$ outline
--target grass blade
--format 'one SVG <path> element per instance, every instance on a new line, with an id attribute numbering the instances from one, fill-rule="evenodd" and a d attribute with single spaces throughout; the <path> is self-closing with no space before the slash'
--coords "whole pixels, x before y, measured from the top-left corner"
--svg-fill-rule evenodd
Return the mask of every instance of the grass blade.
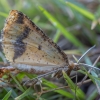
<path id="1" fill-rule="evenodd" d="M 8 100 L 8 99 L 11 95 L 12 91 L 11 89 L 4 97 L 2 100 Z"/>
<path id="2" fill-rule="evenodd" d="M 1 12 L 0 11 L 0 15 L 6 18 L 8 15 L 8 14 Z"/>
<path id="3" fill-rule="evenodd" d="M 14 99 L 16 100 L 21 100 L 25 97 L 28 96 L 28 95 L 33 93 L 33 89 L 31 87 L 29 88 L 23 93 L 19 96 Z"/>
<path id="4" fill-rule="evenodd" d="M 93 14 L 77 6 L 69 2 L 65 3 L 72 8 L 80 13 L 91 20 L 94 20 L 95 18 Z"/>
<path id="5" fill-rule="evenodd" d="M 53 41 L 56 43 L 57 43 L 60 37 L 61 33 L 58 29 L 54 37 Z"/>
<path id="6" fill-rule="evenodd" d="M 13 75 L 10 74 L 10 75 L 19 87 L 19 89 L 23 92 L 24 92 L 24 88 L 22 86 L 16 79 Z"/>
<path id="7" fill-rule="evenodd" d="M 56 92 L 68 98 L 74 98 L 74 96 L 70 93 L 64 90 L 60 89 L 58 90 L 54 90 L 54 92 Z M 58 88 L 58 86 L 57 86 L 51 82 L 47 81 L 48 80 L 43 79 L 43 84 L 49 87 L 51 88 L 49 89 L 53 88 L 51 89 Z"/>
<path id="8" fill-rule="evenodd" d="M 77 88 L 76 93 L 77 98 L 84 99 L 85 99 L 85 96 L 82 90 L 78 88 L 72 81 L 64 71 L 63 70 L 63 75 L 66 81 L 74 94 L 75 94 L 75 92 L 76 86 Z"/>
<path id="9" fill-rule="evenodd" d="M 65 27 L 58 22 L 50 13 L 46 11 L 43 7 L 39 6 L 39 8 L 43 13 L 51 22 L 56 28 L 60 30 L 65 37 L 66 38 L 70 41 L 75 45 L 81 47 L 84 45 L 80 43 L 79 40 L 74 37 L 71 33 L 67 31 Z"/>

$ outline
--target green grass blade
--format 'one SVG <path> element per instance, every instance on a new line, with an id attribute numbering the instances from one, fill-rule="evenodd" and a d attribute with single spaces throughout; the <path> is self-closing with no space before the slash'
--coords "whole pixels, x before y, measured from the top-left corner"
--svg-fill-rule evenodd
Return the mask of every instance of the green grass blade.
<path id="1" fill-rule="evenodd" d="M 5 91 L 7 91 L 7 94 L 11 89 L 12 91 L 11 96 L 13 99 L 18 96 L 17 91 L 16 92 L 13 88 L 9 87 L 4 87 Z"/>
<path id="2" fill-rule="evenodd" d="M 88 72 L 83 66 L 84 71 L 80 70 L 78 71 L 85 75 L 89 76 L 89 77 L 95 85 L 94 77 L 92 75 L 91 76 L 89 72 L 88 74 Z"/>
<path id="3" fill-rule="evenodd" d="M 90 12 L 83 9 L 69 2 L 66 2 L 66 4 L 72 8 L 80 13 L 91 20 L 94 20 L 95 18 L 95 16 L 91 13 Z"/>
<path id="4" fill-rule="evenodd" d="M 99 77 L 97 73 L 96 74 L 96 70 L 92 69 L 91 72 L 92 75 L 88 74 L 88 72 L 87 71 L 87 75 L 89 75 L 90 79 L 91 78 L 94 83 L 94 85 L 95 83 L 100 94 L 100 80 L 98 79 L 96 79 Z M 84 58 L 88 59 L 86 60 L 87 64 L 93 65 L 92 64 L 92 63 L 88 57 L 87 56 Z M 97 78 L 93 78 L 96 77 L 97 77 Z M 87 61 L 88 61 L 88 62 L 87 63 Z M 95 81 L 93 81 L 93 80 L 94 80 Z"/>
<path id="5" fill-rule="evenodd" d="M 12 91 L 11 89 L 4 97 L 2 100 L 8 100 L 8 99 L 11 95 Z"/>
<path id="6" fill-rule="evenodd" d="M 33 93 L 33 89 L 31 87 L 29 88 L 23 93 L 19 96 L 14 99 L 16 100 L 21 100 L 25 97 Z"/>
<path id="7" fill-rule="evenodd" d="M 8 15 L 8 14 L 1 12 L 0 11 L 0 15 L 4 17 L 7 17 Z"/>
<path id="8" fill-rule="evenodd" d="M 22 86 L 16 79 L 13 75 L 10 74 L 10 75 L 18 86 L 19 86 L 19 89 L 23 92 L 24 92 L 24 88 Z"/>
<path id="9" fill-rule="evenodd" d="M 57 31 L 54 37 L 53 41 L 56 43 L 57 43 L 59 39 L 61 34 L 60 30 L 57 30 Z"/>
<path id="10" fill-rule="evenodd" d="M 67 31 L 65 27 L 58 22 L 50 13 L 46 11 L 43 7 L 39 6 L 39 8 L 43 13 L 51 22 L 56 28 L 60 30 L 65 37 L 66 38 L 75 45 L 81 47 L 84 45 L 82 44 L 81 44 L 79 40 L 74 37 L 71 33 Z"/>
<path id="11" fill-rule="evenodd" d="M 74 96 L 70 93 L 64 90 L 60 89 L 58 90 L 54 90 L 54 92 L 56 92 L 68 98 L 74 98 Z M 50 89 L 58 88 L 58 86 L 57 86 L 51 82 L 47 81 L 48 80 L 43 79 L 43 84 L 49 87 L 50 87 Z"/>
<path id="12" fill-rule="evenodd" d="M 82 90 L 80 89 L 73 83 L 72 80 L 68 77 L 68 75 L 63 71 L 63 75 L 67 83 L 67 82 L 73 93 L 75 94 L 75 89 L 76 89 L 76 96 L 77 96 L 77 98 L 80 98 L 80 99 L 85 99 L 85 95 Z M 77 87 L 77 88 L 76 88 Z"/>

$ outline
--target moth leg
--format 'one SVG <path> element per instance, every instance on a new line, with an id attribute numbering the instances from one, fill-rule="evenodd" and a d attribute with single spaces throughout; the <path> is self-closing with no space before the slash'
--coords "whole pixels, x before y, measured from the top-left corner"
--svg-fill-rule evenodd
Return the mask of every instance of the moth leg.
<path id="1" fill-rule="evenodd" d="M 59 78 L 63 76 L 62 71 L 63 70 L 59 70 L 58 72 L 53 75 L 53 77 Z M 69 76 L 72 70 L 73 69 L 67 69 L 69 70 L 65 71 L 67 74 Z"/>
<path id="2" fill-rule="evenodd" d="M 38 81 L 34 86 L 34 90 L 36 91 L 37 99 L 38 100 L 42 94 L 43 92 L 42 83 L 41 85 L 42 81 L 40 77 L 38 80 Z M 34 93 L 34 95 L 35 95 L 35 94 Z M 37 94 L 38 94 L 38 95 L 37 96 Z"/>

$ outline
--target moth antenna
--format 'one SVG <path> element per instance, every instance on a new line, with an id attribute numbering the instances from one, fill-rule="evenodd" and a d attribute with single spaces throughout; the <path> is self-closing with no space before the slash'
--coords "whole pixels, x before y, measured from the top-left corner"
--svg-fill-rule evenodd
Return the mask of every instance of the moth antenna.
<path id="1" fill-rule="evenodd" d="M 78 64 L 84 56 L 97 45 L 94 45 L 94 46 L 90 48 L 81 56 L 77 62 Z"/>
<path id="2" fill-rule="evenodd" d="M 95 67 L 92 65 L 90 65 L 82 63 L 77 64 L 76 62 L 76 66 L 83 66 L 91 68 L 93 68 L 100 71 L 100 69 L 96 67 Z"/>

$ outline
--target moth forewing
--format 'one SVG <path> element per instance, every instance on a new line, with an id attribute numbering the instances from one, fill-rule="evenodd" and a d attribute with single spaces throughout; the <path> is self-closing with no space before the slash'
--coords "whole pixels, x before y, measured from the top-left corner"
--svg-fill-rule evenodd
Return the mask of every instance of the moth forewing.
<path id="1" fill-rule="evenodd" d="M 19 69 L 22 70 L 26 68 L 27 69 L 29 68 L 35 70 L 36 73 L 44 71 L 45 72 L 56 69 L 56 68 L 68 66 L 69 64 L 68 58 L 66 54 L 50 39 L 45 35 L 43 31 L 34 24 L 27 16 L 20 12 L 16 10 L 12 10 L 10 13 L 3 29 L 2 38 L 3 50 L 7 59 L 11 64 L 15 66 Z"/>

